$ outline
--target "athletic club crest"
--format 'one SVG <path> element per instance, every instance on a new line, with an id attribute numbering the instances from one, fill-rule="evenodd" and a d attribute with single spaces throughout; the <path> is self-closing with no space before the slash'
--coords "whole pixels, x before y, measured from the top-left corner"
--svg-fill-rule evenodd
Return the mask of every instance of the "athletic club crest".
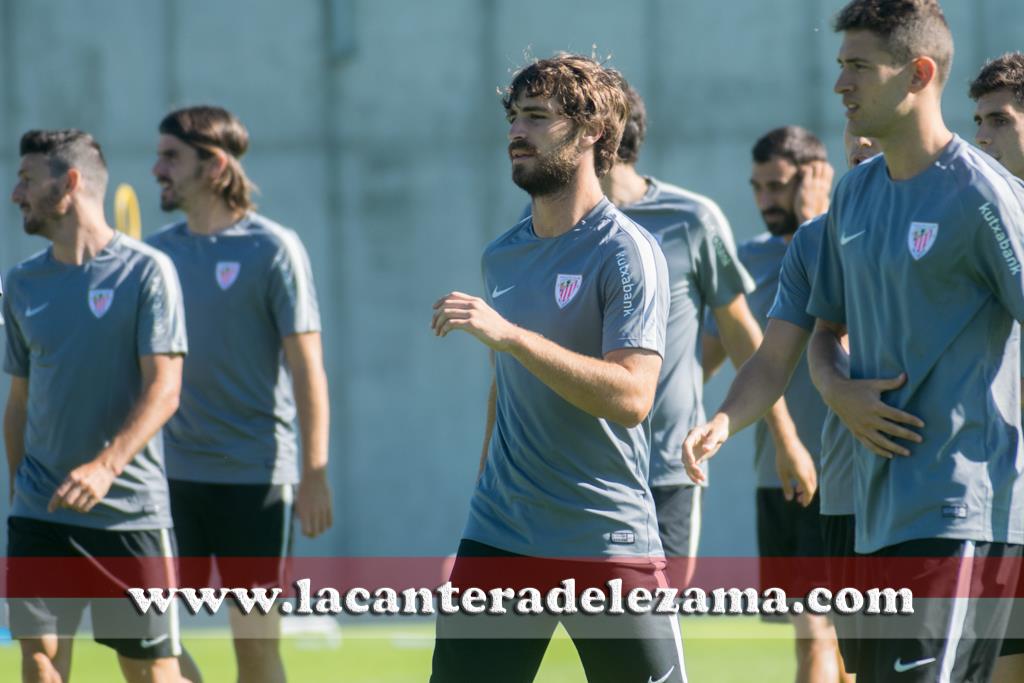
<path id="1" fill-rule="evenodd" d="M 91 311 L 97 319 L 102 318 L 110 309 L 114 296 L 114 289 L 90 289 L 88 293 L 88 304 Z"/>
<path id="2" fill-rule="evenodd" d="M 236 281 L 240 271 L 240 262 L 233 262 L 221 261 L 216 264 L 215 271 L 215 276 L 218 286 L 223 290 L 229 289 Z"/>
<path id="3" fill-rule="evenodd" d="M 908 246 L 912 257 L 916 260 L 921 259 L 930 249 L 933 245 L 936 239 L 939 227 L 938 223 L 911 222 L 908 234 Z"/>
<path id="4" fill-rule="evenodd" d="M 574 275 L 558 274 L 556 279 L 555 288 L 555 295 L 556 301 L 560 309 L 568 305 L 579 291 L 582 281 L 582 275 Z"/>

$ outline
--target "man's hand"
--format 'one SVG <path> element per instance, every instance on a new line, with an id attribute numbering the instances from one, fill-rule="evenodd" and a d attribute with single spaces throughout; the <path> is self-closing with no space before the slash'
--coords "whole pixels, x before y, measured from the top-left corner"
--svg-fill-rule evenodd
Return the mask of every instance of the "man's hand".
<path id="1" fill-rule="evenodd" d="M 74 469 L 56 490 L 48 504 L 48 511 L 52 513 L 61 507 L 70 509 L 82 513 L 87 513 L 106 496 L 117 474 L 110 466 L 97 458 Z"/>
<path id="2" fill-rule="evenodd" d="M 459 330 L 469 333 L 495 351 L 504 351 L 518 328 L 503 318 L 480 298 L 455 291 L 438 300 L 433 306 L 434 311 L 431 326 L 436 336 L 443 337 L 452 331 Z"/>
<path id="3" fill-rule="evenodd" d="M 834 173 L 832 166 L 826 160 L 816 160 L 803 165 L 799 169 L 800 176 L 794 199 L 794 211 L 800 224 L 828 211 L 830 195 Z"/>
<path id="4" fill-rule="evenodd" d="M 683 463 L 688 475 L 695 484 L 705 484 L 706 476 L 698 465 L 714 456 L 729 437 L 729 419 L 724 413 L 717 413 L 710 422 L 691 429 L 683 443 Z"/>
<path id="5" fill-rule="evenodd" d="M 924 427 L 924 422 L 915 416 L 892 407 L 881 400 L 881 394 L 898 388 L 906 382 L 906 374 L 902 373 L 897 377 L 889 379 L 878 379 L 846 380 L 837 383 L 835 389 L 823 397 L 828 405 L 840 418 L 854 436 L 866 447 L 879 456 L 891 458 L 896 454 L 906 456 L 910 455 L 909 450 L 893 441 L 889 437 L 901 439 L 915 443 L 921 443 L 923 439 L 918 433 L 904 427 L 900 423 L 919 429 Z"/>
<path id="6" fill-rule="evenodd" d="M 325 468 L 303 474 L 299 484 L 295 504 L 295 509 L 300 521 L 302 532 L 305 536 L 313 538 L 324 532 L 332 526 L 333 522 L 331 492 Z"/>
<path id="7" fill-rule="evenodd" d="M 816 472 L 812 457 L 798 438 L 793 438 L 781 443 L 775 442 L 776 464 L 776 470 L 782 485 L 784 497 L 788 502 L 794 500 L 804 507 L 809 506 L 816 492 L 818 484 Z"/>

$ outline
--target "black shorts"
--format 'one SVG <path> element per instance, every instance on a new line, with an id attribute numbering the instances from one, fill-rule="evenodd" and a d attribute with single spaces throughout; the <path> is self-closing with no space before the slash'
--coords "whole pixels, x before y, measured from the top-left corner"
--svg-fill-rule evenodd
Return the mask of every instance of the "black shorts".
<path id="1" fill-rule="evenodd" d="M 9 517 L 7 591 L 12 635 L 17 639 L 54 635 L 73 638 L 86 607 L 90 606 L 95 640 L 128 658 L 149 660 L 181 654 L 176 600 L 163 615 L 152 610 L 141 616 L 126 595 L 126 589 L 137 587 L 169 587 L 174 585 L 173 537 L 169 530 L 118 531 L 74 526 L 21 517 Z M 43 579 L 52 573 L 59 581 L 59 591 L 49 592 Z"/>
<path id="2" fill-rule="evenodd" d="M 828 558 L 826 565 L 829 575 L 829 584 L 834 595 L 841 588 L 855 585 L 852 559 L 855 555 L 855 515 L 820 515 L 822 536 Z M 859 641 L 858 626 L 858 618 L 857 614 L 843 615 L 834 612 L 831 617 L 834 624 L 841 653 L 847 673 L 855 673 L 857 669 L 857 654 Z"/>
<path id="3" fill-rule="evenodd" d="M 858 585 L 899 588 L 911 580 L 916 587 L 913 604 L 914 613 L 889 616 L 863 615 L 859 621 L 862 638 L 857 652 L 857 674 L 866 680 L 898 683 L 934 681 L 969 682 L 989 680 L 1001 647 L 1012 603 L 1005 598 L 1015 590 L 1022 546 L 946 539 L 924 539 L 904 542 L 881 549 L 867 557 L 883 559 L 878 563 L 858 562 Z M 941 587 L 925 593 L 955 596 L 922 598 L 922 587 Z M 912 558 L 915 563 L 910 565 L 898 558 Z M 907 576 L 909 566 L 914 576 Z"/>
<path id="4" fill-rule="evenodd" d="M 169 480 L 171 508 L 180 561 L 181 586 L 198 588 L 211 585 L 214 559 L 223 587 L 283 586 L 286 580 L 286 562 L 291 553 L 294 487 L 290 485 L 241 485 Z"/>
<path id="5" fill-rule="evenodd" d="M 582 615 L 557 616 L 548 614 L 520 616 L 511 608 L 505 615 L 438 615 L 430 683 L 462 683 L 469 681 L 486 680 L 493 683 L 526 683 L 534 680 L 555 627 L 561 622 L 573 640 L 589 682 L 657 681 L 667 683 L 685 683 L 686 679 L 677 616 L 664 614 Z M 470 540 L 462 539 L 452 574 L 452 583 L 457 586 L 485 585 L 486 581 L 477 582 L 466 574 L 476 575 L 480 568 L 479 558 L 499 560 L 494 569 L 502 571 L 502 560 L 533 560 Z M 570 568 L 571 562 L 557 561 L 569 576 L 579 575 Z M 664 587 L 665 577 L 652 577 Z"/>
<path id="6" fill-rule="evenodd" d="M 1006 633 L 1000 652 L 1000 656 L 1024 655 L 1024 569 L 1019 573 L 1017 589 L 1013 594 L 1013 602 Z"/>
<path id="7" fill-rule="evenodd" d="M 701 527 L 702 487 L 696 486 L 672 485 L 651 488 L 656 507 L 659 533 L 667 562 L 666 572 L 672 585 L 681 588 L 687 586 L 695 568 Z"/>
<path id="8" fill-rule="evenodd" d="M 795 501 L 785 501 L 782 489 L 758 488 L 757 493 L 757 531 L 759 554 L 762 558 L 781 558 L 826 557 L 827 553 L 821 529 L 819 510 L 819 499 L 816 495 L 810 505 L 805 508 Z M 761 585 L 763 589 L 773 586 L 786 585 L 792 578 L 795 562 L 774 562 L 768 563 L 761 561 Z M 809 584 L 823 585 L 828 577 L 823 575 L 815 576 L 810 575 L 802 577 Z M 813 563 L 814 567 L 821 568 L 825 563 Z"/>

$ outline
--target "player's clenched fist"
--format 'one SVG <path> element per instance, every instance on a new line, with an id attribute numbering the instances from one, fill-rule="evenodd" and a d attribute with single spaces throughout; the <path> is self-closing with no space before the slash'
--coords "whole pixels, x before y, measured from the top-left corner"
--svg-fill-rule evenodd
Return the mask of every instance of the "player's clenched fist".
<path id="1" fill-rule="evenodd" d="M 468 332 L 495 351 L 504 351 L 516 332 L 516 326 L 506 320 L 480 298 L 456 291 L 441 298 L 433 306 L 433 316 L 431 326 L 436 336 L 443 337 L 452 331 L 459 330 Z"/>
<path id="2" fill-rule="evenodd" d="M 89 512 L 109 491 L 117 474 L 105 464 L 98 461 L 91 461 L 74 469 L 56 490 L 49 503 L 48 508 L 49 512 L 53 512 L 60 507 L 65 507 L 81 513 Z"/>
<path id="3" fill-rule="evenodd" d="M 709 459 L 716 453 L 729 437 L 729 431 L 728 418 L 719 413 L 710 422 L 691 429 L 683 443 L 683 464 L 691 480 L 698 484 L 705 483 L 706 476 L 699 466 L 701 462 Z"/>

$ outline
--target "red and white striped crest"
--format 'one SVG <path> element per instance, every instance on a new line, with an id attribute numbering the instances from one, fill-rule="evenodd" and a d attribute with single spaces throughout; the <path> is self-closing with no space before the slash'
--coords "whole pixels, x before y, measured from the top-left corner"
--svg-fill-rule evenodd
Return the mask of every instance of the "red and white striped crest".
<path id="1" fill-rule="evenodd" d="M 908 246 L 912 257 L 916 260 L 921 259 L 930 249 L 933 245 L 936 239 L 939 227 L 938 223 L 911 222 L 908 234 Z"/>
<path id="2" fill-rule="evenodd" d="M 581 286 L 582 280 L 582 275 L 576 275 L 558 274 L 556 279 L 555 288 L 555 295 L 556 301 L 560 309 L 568 305 L 578 292 Z"/>

